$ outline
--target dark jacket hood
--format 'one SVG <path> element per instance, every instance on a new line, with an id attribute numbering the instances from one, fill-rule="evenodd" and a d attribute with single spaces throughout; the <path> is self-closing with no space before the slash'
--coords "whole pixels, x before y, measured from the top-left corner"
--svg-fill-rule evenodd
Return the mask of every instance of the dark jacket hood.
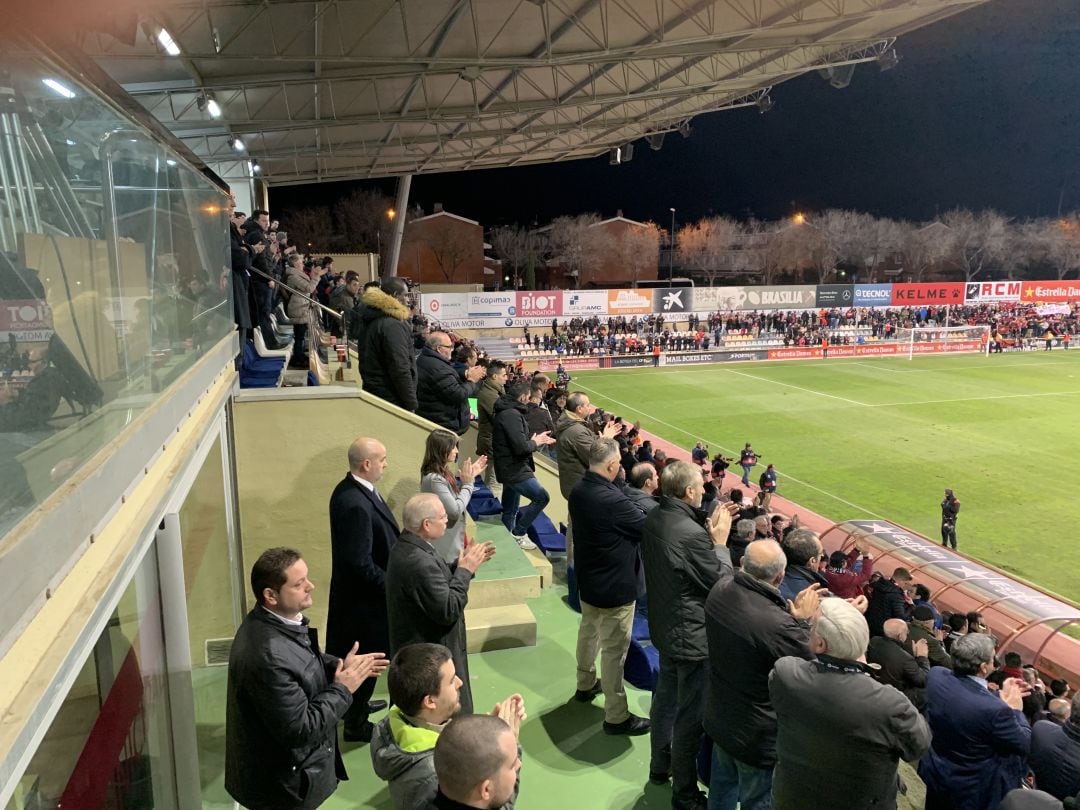
<path id="1" fill-rule="evenodd" d="M 515 408 L 523 414 L 527 413 L 527 404 L 522 404 L 511 398 L 507 394 L 503 394 L 496 401 L 493 407 L 493 414 L 497 415 L 503 411 L 508 409 Z"/>
<path id="2" fill-rule="evenodd" d="M 381 317 L 389 317 L 404 321 L 410 317 L 410 309 L 395 298 L 374 287 L 363 293 L 361 301 L 365 306 L 362 316 L 365 322 L 369 322 Z"/>

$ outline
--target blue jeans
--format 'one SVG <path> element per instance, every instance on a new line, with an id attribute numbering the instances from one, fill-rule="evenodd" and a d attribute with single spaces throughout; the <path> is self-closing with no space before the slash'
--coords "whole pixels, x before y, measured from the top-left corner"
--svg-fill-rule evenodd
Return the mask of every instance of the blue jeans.
<path id="1" fill-rule="evenodd" d="M 701 747 L 705 684 L 708 678 L 706 661 L 676 661 L 662 655 L 650 713 L 651 725 L 651 752 L 650 771 L 663 772 L 670 768 L 672 775 L 673 807 L 692 806 L 699 796 L 696 758 Z"/>
<path id="2" fill-rule="evenodd" d="M 501 501 L 503 507 L 502 522 L 513 535 L 524 535 L 539 514 L 549 502 L 550 496 L 534 476 L 523 481 L 514 483 L 504 482 Z M 518 508 L 523 495 L 531 503 L 518 514 Z"/>
<path id="3" fill-rule="evenodd" d="M 753 465 L 741 465 L 743 470 L 742 482 L 744 486 L 749 487 L 751 483 L 749 478 L 751 470 L 753 469 Z"/>
<path id="4" fill-rule="evenodd" d="M 708 810 L 735 810 L 737 802 L 740 810 L 771 810 L 772 805 L 771 790 L 773 769 L 753 767 L 735 759 L 714 743 L 708 802 Z"/>

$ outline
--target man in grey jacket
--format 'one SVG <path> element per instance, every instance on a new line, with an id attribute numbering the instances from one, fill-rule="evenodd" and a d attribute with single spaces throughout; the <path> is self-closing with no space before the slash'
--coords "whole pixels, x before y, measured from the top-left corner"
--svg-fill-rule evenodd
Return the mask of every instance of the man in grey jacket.
<path id="1" fill-rule="evenodd" d="M 701 744 L 704 691 L 707 675 L 708 647 L 705 630 L 705 601 L 714 583 L 733 574 L 726 544 L 733 508 L 717 508 L 708 520 L 700 509 L 705 484 L 699 467 L 688 462 L 676 461 L 667 465 L 661 474 L 661 503 L 646 516 L 641 548 L 648 594 L 653 605 L 663 605 L 665 609 L 649 611 L 650 636 L 660 655 L 660 668 L 651 710 L 651 750 L 650 781 L 662 783 L 672 776 L 674 808 L 702 808 L 705 800 L 697 785 L 696 757 Z"/>
<path id="2" fill-rule="evenodd" d="M 388 783 L 395 810 L 414 810 L 433 800 L 439 787 L 433 761 L 434 749 L 439 737 L 461 709 L 459 693 L 462 683 L 455 670 L 450 650 L 439 644 L 420 643 L 404 646 L 394 658 L 388 676 L 388 687 L 392 710 L 378 725 L 372 740 L 371 755 L 375 773 Z M 500 702 L 491 713 L 505 721 L 516 734 L 526 716 L 522 697 L 516 693 Z M 511 798 L 502 810 L 511 810 L 515 801 Z"/>

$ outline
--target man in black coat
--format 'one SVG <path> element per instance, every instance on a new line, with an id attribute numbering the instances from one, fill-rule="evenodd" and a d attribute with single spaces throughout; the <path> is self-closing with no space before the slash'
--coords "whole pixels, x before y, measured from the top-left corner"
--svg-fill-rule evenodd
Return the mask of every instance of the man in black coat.
<path id="1" fill-rule="evenodd" d="M 506 393 L 496 401 L 494 408 L 492 447 L 496 478 L 503 485 L 502 504 L 503 508 L 502 521 L 521 547 L 527 550 L 536 547 L 527 537 L 527 530 L 551 498 L 536 477 L 533 454 L 539 447 L 554 444 L 556 440 L 547 433 L 529 435 L 526 417 L 530 385 L 522 381 L 509 386 Z M 517 513 L 522 495 L 530 500 L 531 505 Z"/>
<path id="2" fill-rule="evenodd" d="M 427 336 L 424 347 L 416 358 L 417 378 L 417 414 L 459 435 L 463 435 L 468 430 L 470 418 L 468 399 L 478 394 L 481 379 L 485 376 L 486 371 L 482 366 L 476 365 L 464 370 L 464 380 L 450 362 L 454 345 L 447 333 L 436 331 Z"/>
<path id="3" fill-rule="evenodd" d="M 669 463 L 661 473 L 661 503 L 646 516 L 641 550 L 648 593 L 653 607 L 648 616 L 651 641 L 660 653 L 659 672 L 651 709 L 651 748 L 650 781 L 664 783 L 670 770 L 673 787 L 673 808 L 699 808 L 705 800 L 697 786 L 696 757 L 701 745 L 703 698 L 708 649 L 705 631 L 705 599 L 716 582 L 730 578 L 732 569 L 726 543 L 733 509 L 717 508 L 709 519 L 700 509 L 705 484 L 699 467 L 683 460 Z"/>
<path id="4" fill-rule="evenodd" d="M 386 448 L 375 439 L 359 437 L 348 450 L 349 472 L 332 493 L 329 504 L 331 539 L 332 571 L 327 622 L 327 650 L 340 657 L 357 641 L 361 652 L 386 651 L 389 647 L 385 591 L 385 575 L 391 548 L 400 532 L 393 514 L 375 487 L 387 466 Z M 346 741 L 370 741 L 373 727 L 368 720 L 369 713 L 386 708 L 385 701 L 371 701 L 374 682 L 366 682 L 357 692 L 352 706 L 345 717 L 344 734 Z"/>
<path id="5" fill-rule="evenodd" d="M 227 684 L 225 788 L 244 807 L 272 810 L 305 810 L 320 806 L 336 789 L 339 780 L 347 777 L 338 748 L 336 728 L 361 684 L 373 681 L 389 663 L 382 651 L 359 655 L 354 644 L 342 658 L 321 653 L 316 632 L 301 613 L 311 607 L 314 586 L 308 578 L 308 569 L 299 552 L 284 547 L 265 550 L 252 568 L 251 583 L 257 604 L 238 628 L 230 653 Z"/>
<path id="6" fill-rule="evenodd" d="M 876 808 L 896 810 L 898 759 L 915 763 L 926 751 L 930 742 L 929 726 L 909 700 L 895 690 L 878 683 L 867 675 L 864 655 L 869 638 L 867 624 L 857 608 L 842 598 L 822 599 L 819 615 L 812 620 L 810 647 L 816 661 L 793 656 L 780 658 L 769 676 L 769 696 L 777 719 L 777 757 L 772 786 L 772 810 L 802 810 L 810 805 L 826 808 Z M 813 800 L 808 800 L 810 784 Z"/>
<path id="7" fill-rule="evenodd" d="M 472 714 L 473 706 L 468 666 L 464 613 L 468 600 L 468 588 L 479 566 L 494 556 L 495 548 L 491 543 L 473 543 L 462 551 L 457 562 L 448 565 L 431 545 L 446 532 L 448 514 L 437 495 L 423 492 L 410 498 L 403 510 L 404 531 L 391 550 L 386 576 L 386 606 L 389 617 L 390 652 L 392 656 L 406 644 L 422 642 L 442 644 L 450 650 L 457 675 L 461 680 L 460 698 L 462 714 Z"/>
<path id="8" fill-rule="evenodd" d="M 817 534 L 809 530 L 800 528 L 793 531 L 783 538 L 781 545 L 787 561 L 784 578 L 780 585 L 780 592 L 784 599 L 793 601 L 800 592 L 812 584 L 816 584 L 828 591 L 828 582 L 818 569 L 818 564 L 824 552 Z M 758 539 L 766 539 L 758 535 Z"/>
<path id="9" fill-rule="evenodd" d="M 572 490 L 568 505 L 577 538 L 575 566 L 581 604 L 581 618 L 577 642 L 577 700 L 590 702 L 597 692 L 596 659 L 599 650 L 601 658 L 601 686 L 605 698 L 603 730 L 609 734 L 643 735 L 649 731 L 649 720 L 630 713 L 623 684 L 623 668 L 631 639 L 636 602 L 640 594 L 640 560 L 638 549 L 646 516 L 614 482 L 621 468 L 618 443 L 613 439 L 599 438 L 591 449 L 588 470 Z"/>
<path id="10" fill-rule="evenodd" d="M 913 606 L 907 592 L 914 589 L 913 579 L 907 568 L 899 567 L 894 570 L 891 578 L 887 580 L 883 578 L 872 583 L 868 607 L 865 615 L 872 636 L 884 635 L 884 622 L 892 617 L 908 621 Z"/>
<path id="11" fill-rule="evenodd" d="M 417 375 L 413 337 L 409 321 L 410 311 L 406 303 L 408 288 L 404 280 L 397 277 L 385 279 L 380 288 L 366 289 L 362 296 L 361 330 L 358 336 L 358 353 L 363 390 L 390 402 L 408 411 L 415 412 L 417 408 Z"/>
<path id="12" fill-rule="evenodd" d="M 734 810 L 737 801 L 744 810 L 768 807 L 773 769 L 776 762 L 776 717 L 769 698 L 768 676 L 777 660 L 789 655 L 809 660 L 809 621 L 817 612 L 820 602 L 819 587 L 814 585 L 801 592 L 792 604 L 781 596 L 779 588 L 787 564 L 782 548 L 774 540 L 760 540 L 749 543 L 739 572 L 717 584 L 711 591 L 704 607 L 709 659 L 704 728 L 713 742 L 713 757 L 710 781 L 710 807 Z"/>
<path id="13" fill-rule="evenodd" d="M 930 667 L 926 642 L 921 640 L 913 642 L 910 654 L 905 648 L 908 638 L 908 624 L 900 619 L 889 619 L 884 622 L 884 635 L 871 638 L 867 651 L 867 661 L 880 667 L 874 672 L 874 677 L 880 682 L 898 689 L 921 711 L 926 705 L 926 680 Z"/>
<path id="14" fill-rule="evenodd" d="M 941 531 L 942 545 L 956 550 L 957 546 L 956 525 L 960 504 L 952 489 L 944 489 L 944 498 L 941 504 Z"/>

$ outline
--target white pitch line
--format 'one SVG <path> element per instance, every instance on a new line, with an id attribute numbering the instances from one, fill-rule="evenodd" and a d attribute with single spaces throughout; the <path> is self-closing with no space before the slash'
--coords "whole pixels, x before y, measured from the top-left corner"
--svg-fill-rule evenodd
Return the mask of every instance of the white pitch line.
<path id="1" fill-rule="evenodd" d="M 798 390 L 807 393 L 829 398 L 848 403 L 853 405 L 867 407 L 872 407 L 870 404 L 823 392 L 774 380 L 727 368 L 722 369 L 729 373 Z"/>
<path id="2" fill-rule="evenodd" d="M 657 418 L 648 413 L 579 383 L 573 386 L 588 391 L 626 410 L 631 411 L 698 441 L 703 442 L 735 456 L 738 452 L 705 437 L 695 435 L 684 429 Z M 783 473 L 784 479 L 808 488 L 876 519 L 887 520 L 889 519 L 874 512 L 797 478 L 787 473 Z M 782 472 L 777 468 L 778 475 Z"/>
<path id="3" fill-rule="evenodd" d="M 943 404 L 961 402 L 984 401 L 1017 398 L 1028 398 L 1052 396 L 1064 396 L 1080 394 L 1080 390 L 1069 391 L 1049 392 L 1024 394 L 995 395 L 979 397 L 933 400 L 927 401 L 897 402 L 873 404 L 866 406 L 875 408 L 884 407 L 893 407 L 911 405 Z"/>

